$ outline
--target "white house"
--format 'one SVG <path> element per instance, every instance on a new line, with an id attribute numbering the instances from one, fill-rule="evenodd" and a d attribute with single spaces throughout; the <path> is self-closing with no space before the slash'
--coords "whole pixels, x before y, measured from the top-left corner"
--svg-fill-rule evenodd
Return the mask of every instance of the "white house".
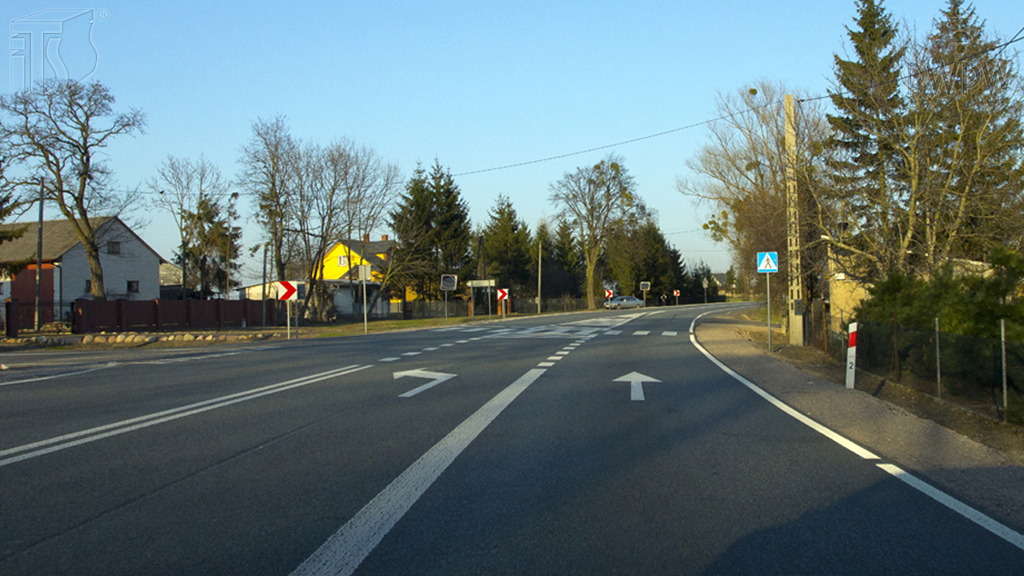
<path id="1" fill-rule="evenodd" d="M 106 299 L 146 300 L 160 298 L 159 266 L 164 260 L 133 231 L 117 217 L 91 219 L 97 231 Z M 43 221 L 43 240 L 41 278 L 41 304 L 55 313 L 63 302 L 65 319 L 69 310 L 68 304 L 79 298 L 91 298 L 91 277 L 84 247 L 79 240 L 71 223 L 66 220 Z M 0 262 L 29 262 L 29 267 L 14 277 L 0 279 L 0 300 L 17 299 L 21 308 L 35 308 L 36 256 L 39 226 L 37 222 L 0 225 L 0 229 L 26 229 L 20 238 L 0 244 Z M 47 322 L 53 318 L 47 313 Z"/>

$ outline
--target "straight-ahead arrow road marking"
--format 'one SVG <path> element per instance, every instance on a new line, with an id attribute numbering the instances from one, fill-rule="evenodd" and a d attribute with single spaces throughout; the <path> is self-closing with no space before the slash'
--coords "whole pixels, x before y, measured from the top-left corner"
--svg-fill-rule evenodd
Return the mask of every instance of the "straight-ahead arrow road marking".
<path id="1" fill-rule="evenodd" d="M 629 382 L 631 385 L 631 401 L 644 401 L 645 399 L 642 384 L 644 382 L 651 382 L 660 383 L 660 380 L 644 375 L 634 371 L 616 379 L 612 382 Z"/>
<path id="2" fill-rule="evenodd" d="M 398 379 L 407 376 L 431 379 L 432 381 L 398 396 L 405 398 L 412 397 L 437 385 L 455 377 L 455 374 L 451 374 L 427 371 L 422 369 L 416 369 L 394 373 L 394 379 Z"/>

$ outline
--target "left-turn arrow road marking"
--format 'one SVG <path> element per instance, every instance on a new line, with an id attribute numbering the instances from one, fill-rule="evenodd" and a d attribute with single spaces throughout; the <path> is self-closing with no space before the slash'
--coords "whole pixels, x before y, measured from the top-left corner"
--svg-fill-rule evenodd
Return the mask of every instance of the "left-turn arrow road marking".
<path id="1" fill-rule="evenodd" d="M 429 379 L 432 381 L 400 395 L 399 397 L 405 398 L 414 396 L 456 376 L 455 374 L 432 372 L 420 369 L 403 371 L 394 373 L 394 379 L 398 379 L 406 376 L 410 376 Z"/>

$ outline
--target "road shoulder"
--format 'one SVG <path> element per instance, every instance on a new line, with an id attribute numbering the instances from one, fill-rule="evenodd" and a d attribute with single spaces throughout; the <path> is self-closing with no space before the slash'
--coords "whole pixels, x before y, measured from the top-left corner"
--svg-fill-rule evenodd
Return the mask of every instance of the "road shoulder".
<path id="1" fill-rule="evenodd" d="M 995 449 L 861 390 L 848 390 L 843 386 L 802 370 L 778 358 L 768 355 L 765 348 L 745 336 L 740 323 L 730 318 L 706 317 L 697 322 L 696 339 L 714 356 L 738 373 L 798 411 L 952 495 L 1018 530 L 1024 529 L 1024 494 L 1019 488 L 1024 485 L 1024 464 L 1019 453 Z"/>

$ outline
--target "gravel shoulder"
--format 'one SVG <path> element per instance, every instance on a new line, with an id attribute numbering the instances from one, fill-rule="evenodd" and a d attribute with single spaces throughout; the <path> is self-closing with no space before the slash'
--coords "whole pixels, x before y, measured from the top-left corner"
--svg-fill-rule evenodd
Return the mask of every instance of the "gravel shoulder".
<path id="1" fill-rule="evenodd" d="M 734 370 L 798 411 L 960 500 L 1020 532 L 1024 531 L 1024 433 L 1021 427 L 993 421 L 970 411 L 860 373 L 856 390 L 846 390 L 844 366 L 817 350 L 777 345 L 786 338 L 782 332 L 773 332 L 773 350 L 767 351 L 767 332 L 763 324 L 750 321 L 742 310 L 701 319 L 696 328 L 696 338 L 711 354 Z"/>

